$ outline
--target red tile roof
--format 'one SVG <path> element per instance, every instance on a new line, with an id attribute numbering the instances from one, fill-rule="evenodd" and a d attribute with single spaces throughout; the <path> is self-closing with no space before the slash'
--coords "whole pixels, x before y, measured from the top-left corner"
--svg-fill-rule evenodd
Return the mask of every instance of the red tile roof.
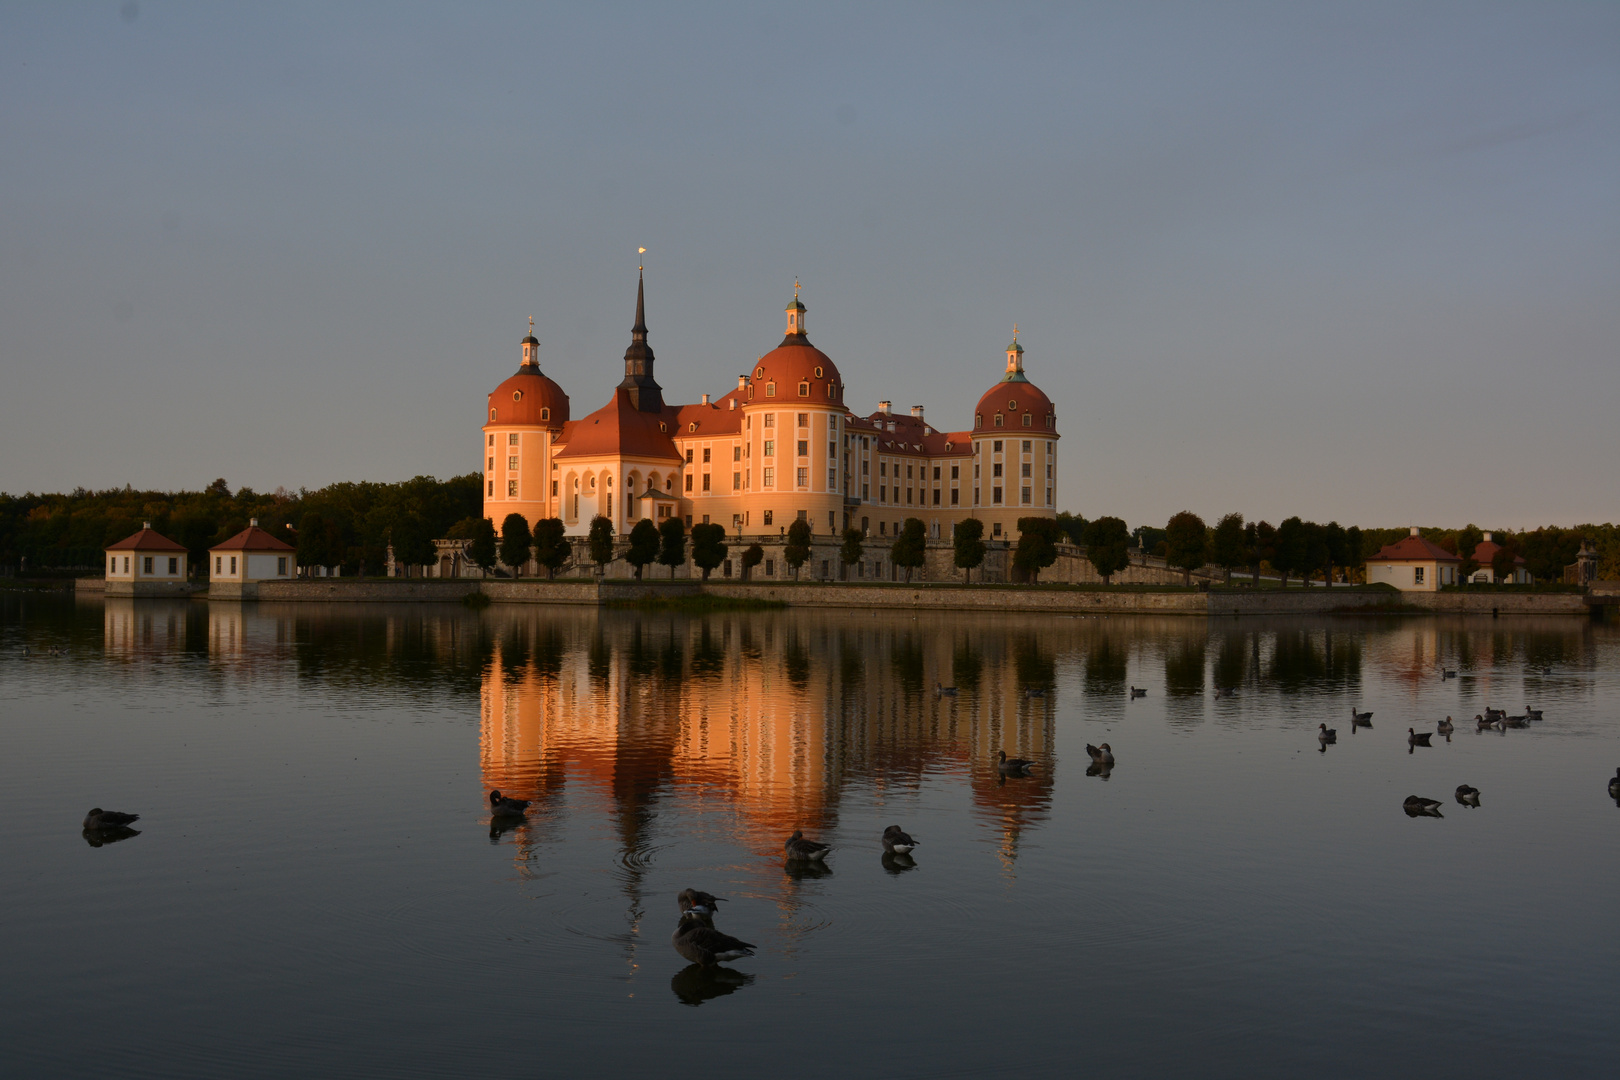
<path id="1" fill-rule="evenodd" d="M 211 547 L 209 551 L 263 551 L 294 552 L 295 548 L 255 525 L 250 526 L 229 539 Z"/>
<path id="2" fill-rule="evenodd" d="M 113 544 L 108 545 L 104 550 L 111 551 L 139 550 L 184 552 L 188 550 L 182 545 L 158 533 L 147 526 L 130 536 Z"/>
<path id="3" fill-rule="evenodd" d="M 668 409 L 659 414 L 637 411 L 624 387 L 618 387 L 608 404 L 589 415 L 567 425 L 558 441 L 567 444 L 555 455 L 558 459 L 620 456 L 679 461 L 681 457 L 670 438 L 678 410 Z"/>
<path id="4" fill-rule="evenodd" d="M 1419 561 L 1423 562 L 1438 561 L 1461 563 L 1460 558 L 1418 535 L 1408 535 L 1396 543 L 1386 546 L 1369 558 L 1367 562 L 1382 561 Z"/>
<path id="5" fill-rule="evenodd" d="M 1491 565 L 1497 552 L 1501 550 L 1501 546 L 1493 541 L 1486 540 L 1479 543 L 1473 550 L 1472 559 L 1482 567 L 1487 567 Z M 1516 556 L 1514 560 L 1515 565 L 1525 564 L 1525 559 L 1521 556 Z"/>

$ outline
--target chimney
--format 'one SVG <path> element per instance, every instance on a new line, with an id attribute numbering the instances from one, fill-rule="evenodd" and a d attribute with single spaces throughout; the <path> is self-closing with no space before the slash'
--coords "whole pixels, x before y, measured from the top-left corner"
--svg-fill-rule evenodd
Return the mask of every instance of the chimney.
<path id="1" fill-rule="evenodd" d="M 736 397 L 729 398 L 729 406 L 732 411 L 736 410 L 738 403 Z"/>
<path id="2" fill-rule="evenodd" d="M 143 521 L 143 529 L 150 530 L 152 527 L 150 521 Z"/>
<path id="3" fill-rule="evenodd" d="M 258 519 L 255 517 L 250 519 L 250 527 L 258 527 Z"/>
<path id="4" fill-rule="evenodd" d="M 924 406 L 920 405 L 913 405 L 911 408 L 911 415 L 916 418 L 921 419 L 924 417 Z"/>
<path id="5" fill-rule="evenodd" d="M 1413 525 L 1410 529 L 1410 536 L 1416 537 L 1419 536 L 1419 528 Z"/>
<path id="6" fill-rule="evenodd" d="M 748 377 L 745 373 L 738 376 L 737 389 L 740 392 L 746 390 L 748 383 Z"/>
<path id="7" fill-rule="evenodd" d="M 891 412 L 892 401 L 884 400 L 879 402 L 879 410 L 885 415 L 889 415 Z"/>
<path id="8" fill-rule="evenodd" d="M 706 406 L 711 404 L 710 395 L 709 393 L 703 393 L 701 400 L 701 404 Z"/>
<path id="9" fill-rule="evenodd" d="M 1488 531 L 1483 533 L 1483 542 L 1493 542 L 1493 533 Z"/>

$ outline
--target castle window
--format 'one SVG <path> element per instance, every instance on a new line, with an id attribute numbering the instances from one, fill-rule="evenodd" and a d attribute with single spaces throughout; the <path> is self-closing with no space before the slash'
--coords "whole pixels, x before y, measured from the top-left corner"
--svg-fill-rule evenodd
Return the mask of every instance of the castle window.
<path id="1" fill-rule="evenodd" d="M 711 473 L 703 473 L 702 491 L 709 492 L 711 489 Z"/>
<path id="2" fill-rule="evenodd" d="M 767 526 L 773 524 L 773 511 L 768 509 L 763 511 L 763 524 Z"/>
<path id="3" fill-rule="evenodd" d="M 556 480 L 551 480 L 551 496 L 555 499 L 559 493 L 559 482 Z"/>
<path id="4" fill-rule="evenodd" d="M 1002 500 L 1002 488 L 998 486 L 992 488 L 992 504 L 1000 504 Z"/>
<path id="5" fill-rule="evenodd" d="M 1002 476 L 1002 471 L 1003 467 L 1001 463 L 997 462 L 992 465 L 992 477 L 998 477 Z"/>
<path id="6" fill-rule="evenodd" d="M 766 457 L 774 457 L 775 440 L 771 439 L 763 440 L 763 452 Z"/>
<path id="7" fill-rule="evenodd" d="M 802 428 L 808 427 L 808 414 L 804 413 L 797 413 L 797 425 Z"/>
<path id="8" fill-rule="evenodd" d="M 514 481 L 508 481 L 507 490 L 507 496 L 514 499 L 517 495 L 517 481 L 513 480 Z"/>
<path id="9" fill-rule="evenodd" d="M 703 449 L 703 455 L 702 459 L 704 463 L 710 463 L 711 459 L 711 450 L 708 446 Z"/>
<path id="10" fill-rule="evenodd" d="M 766 388 L 766 397 L 775 397 L 775 383 L 773 381 L 767 383 Z"/>
<path id="11" fill-rule="evenodd" d="M 685 452 L 685 462 L 688 464 L 692 464 L 694 459 L 693 456 L 693 450 L 689 447 Z"/>
<path id="12" fill-rule="evenodd" d="M 494 483 L 491 479 L 488 483 L 487 497 L 493 498 L 494 492 Z"/>
<path id="13" fill-rule="evenodd" d="M 808 456 L 808 440 L 797 440 L 797 456 L 803 457 Z"/>
<path id="14" fill-rule="evenodd" d="M 661 421 L 659 426 L 661 433 L 667 433 L 667 424 Z"/>
<path id="15" fill-rule="evenodd" d="M 798 468 L 796 471 L 796 480 L 797 486 L 802 488 L 807 487 L 809 482 L 808 477 L 808 468 Z"/>
<path id="16" fill-rule="evenodd" d="M 756 369 L 755 378 L 763 378 L 763 367 L 757 367 Z"/>
<path id="17" fill-rule="evenodd" d="M 816 366 L 814 370 L 814 376 L 818 379 L 823 378 L 823 368 L 820 366 Z"/>
<path id="18" fill-rule="evenodd" d="M 547 422 L 550 418 L 550 412 L 549 407 L 542 407 L 540 414 L 540 419 Z"/>
<path id="19" fill-rule="evenodd" d="M 1003 414 L 997 413 L 994 418 L 994 426 L 998 428 L 1003 427 Z"/>
<path id="20" fill-rule="evenodd" d="M 742 447 L 737 444 L 733 444 L 733 461 L 740 461 L 742 456 Z"/>
<path id="21" fill-rule="evenodd" d="M 497 419 L 497 411 L 493 408 L 490 411 L 490 421 L 493 422 Z"/>
<path id="22" fill-rule="evenodd" d="M 800 397 L 809 397 L 809 382 L 800 382 L 798 389 L 798 393 Z"/>
<path id="23" fill-rule="evenodd" d="M 509 471 L 516 471 L 518 467 L 519 458 L 516 456 L 509 456 L 507 467 Z"/>
<path id="24" fill-rule="evenodd" d="M 1026 462 L 1021 465 L 1021 476 L 1028 479 L 1031 475 L 1031 463 Z"/>
<path id="25" fill-rule="evenodd" d="M 512 395 L 514 402 L 520 401 L 522 397 L 522 391 L 514 391 Z"/>
<path id="26" fill-rule="evenodd" d="M 1049 440 L 1046 444 L 1046 451 L 1049 456 L 1055 453 L 1055 444 Z"/>
<path id="27" fill-rule="evenodd" d="M 685 491 L 690 492 L 693 490 L 693 478 L 692 474 L 687 474 L 685 477 Z"/>
<path id="28" fill-rule="evenodd" d="M 695 422 L 691 422 L 689 425 L 689 432 L 695 432 L 697 426 Z"/>
<path id="29" fill-rule="evenodd" d="M 836 400 L 836 390 L 835 388 L 836 384 L 829 382 L 827 385 L 827 395 L 829 400 Z"/>
<path id="30" fill-rule="evenodd" d="M 933 505 L 937 506 L 940 505 L 941 499 L 941 490 L 936 487 L 933 491 Z"/>
<path id="31" fill-rule="evenodd" d="M 742 484 L 741 478 L 742 476 L 741 472 L 734 472 L 733 477 L 733 491 L 741 490 Z"/>
<path id="32" fill-rule="evenodd" d="M 1030 453 L 1032 448 L 1032 444 L 1030 440 L 1023 440 L 1021 447 L 1023 453 Z"/>
<path id="33" fill-rule="evenodd" d="M 1055 417 L 1050 414 L 1046 418 L 1046 427 L 1050 430 L 1055 430 Z"/>
<path id="34" fill-rule="evenodd" d="M 767 413 L 764 417 L 764 421 L 763 426 L 769 428 L 775 426 L 775 413 Z"/>
<path id="35" fill-rule="evenodd" d="M 770 467 L 763 468 L 763 487 L 770 488 L 774 486 L 774 468 Z M 766 524 L 769 524 L 769 512 L 767 512 L 767 519 Z"/>
<path id="36" fill-rule="evenodd" d="M 959 470 L 960 466 L 954 465 L 951 468 L 951 474 L 950 478 L 954 481 L 960 478 Z"/>
<path id="37" fill-rule="evenodd" d="M 487 436 L 487 443 L 490 447 L 494 445 L 494 434 L 492 433 Z"/>
<path id="38" fill-rule="evenodd" d="M 1017 404 L 1016 400 L 1009 400 L 1008 405 L 1008 411 L 1017 411 Z"/>
<path id="39" fill-rule="evenodd" d="M 995 440 L 992 447 L 994 453 L 1001 453 L 1003 450 L 1003 443 L 999 440 Z"/>
<path id="40" fill-rule="evenodd" d="M 513 446 L 519 445 L 519 433 L 510 433 L 508 436 L 508 445 Z"/>
<path id="41" fill-rule="evenodd" d="M 959 489 L 953 488 L 951 491 L 950 505 L 954 506 L 958 505 L 959 493 Z"/>
<path id="42" fill-rule="evenodd" d="M 1026 412 L 1022 418 L 1024 427 L 1032 427 L 1032 415 Z"/>

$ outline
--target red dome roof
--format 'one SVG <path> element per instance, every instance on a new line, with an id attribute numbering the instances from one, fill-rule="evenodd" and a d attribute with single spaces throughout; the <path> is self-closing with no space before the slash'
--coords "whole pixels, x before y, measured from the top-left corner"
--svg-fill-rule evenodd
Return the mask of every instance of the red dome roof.
<path id="1" fill-rule="evenodd" d="M 832 361 L 802 335 L 789 335 L 784 343 L 761 358 L 753 370 L 751 403 L 755 405 L 773 401 L 793 401 L 842 407 L 843 385 L 840 373 Z M 775 383 L 775 394 L 768 396 L 766 386 Z M 800 384 L 805 384 L 806 394 L 800 395 Z"/>
<path id="2" fill-rule="evenodd" d="M 1047 395 L 1033 384 L 1020 378 L 1001 381 L 984 394 L 976 407 L 973 431 L 978 432 L 989 432 L 997 430 L 994 417 L 998 412 L 1003 415 L 1003 429 L 1024 429 L 1023 414 L 1033 414 L 1031 428 L 1055 435 L 1055 418 L 1049 427 L 1047 417 L 1055 417 L 1055 409 Z"/>
<path id="3" fill-rule="evenodd" d="M 540 373 L 538 365 L 526 365 L 515 374 L 504 381 L 488 397 L 486 426 L 529 425 L 558 429 L 569 420 L 569 398 L 557 383 Z"/>

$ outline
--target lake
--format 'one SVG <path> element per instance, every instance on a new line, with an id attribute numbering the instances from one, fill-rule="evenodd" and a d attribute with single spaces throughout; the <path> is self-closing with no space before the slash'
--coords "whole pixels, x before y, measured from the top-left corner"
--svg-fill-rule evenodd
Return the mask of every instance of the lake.
<path id="1" fill-rule="evenodd" d="M 1081 1070 L 1103 1076 L 1609 1075 L 1620 1052 L 1620 808 L 1605 788 L 1620 762 L 1620 627 L 1570 618 L 1358 617 L 1259 620 L 803 610 L 684 613 L 532 607 L 184 603 L 0 593 L 0 912 L 0 1070 L 7 1076 L 185 1077 L 698 1074 L 946 1076 Z M 707 970 L 690 966 L 670 947 L 685 886 L 725 896 L 718 927 L 755 945 L 757 955 Z M 111 843 L 80 831 L 91 806 L 139 813 L 138 834 Z M 784 862 L 783 840 L 796 828 L 834 846 L 824 868 Z M 1485 706 L 1543 709 L 1524 729 L 1475 731 Z M 490 818 L 491 788 L 534 802 L 520 823 Z M 911 860 L 884 855 L 878 836 L 895 823 L 921 841 Z M 1000 776 L 999 749 L 1035 762 L 1030 777 Z M 1401 802 L 1413 794 L 1441 801 L 1440 817 L 1406 815 Z M 1109 743 L 1113 769 L 1091 769 L 1086 745 Z M 1408 746 L 1449 714 L 1457 732 Z M 1477 809 L 1454 799 L 1460 783 L 1482 790 Z M 1373 711 L 1371 727 L 1351 728 L 1351 708 Z"/>

